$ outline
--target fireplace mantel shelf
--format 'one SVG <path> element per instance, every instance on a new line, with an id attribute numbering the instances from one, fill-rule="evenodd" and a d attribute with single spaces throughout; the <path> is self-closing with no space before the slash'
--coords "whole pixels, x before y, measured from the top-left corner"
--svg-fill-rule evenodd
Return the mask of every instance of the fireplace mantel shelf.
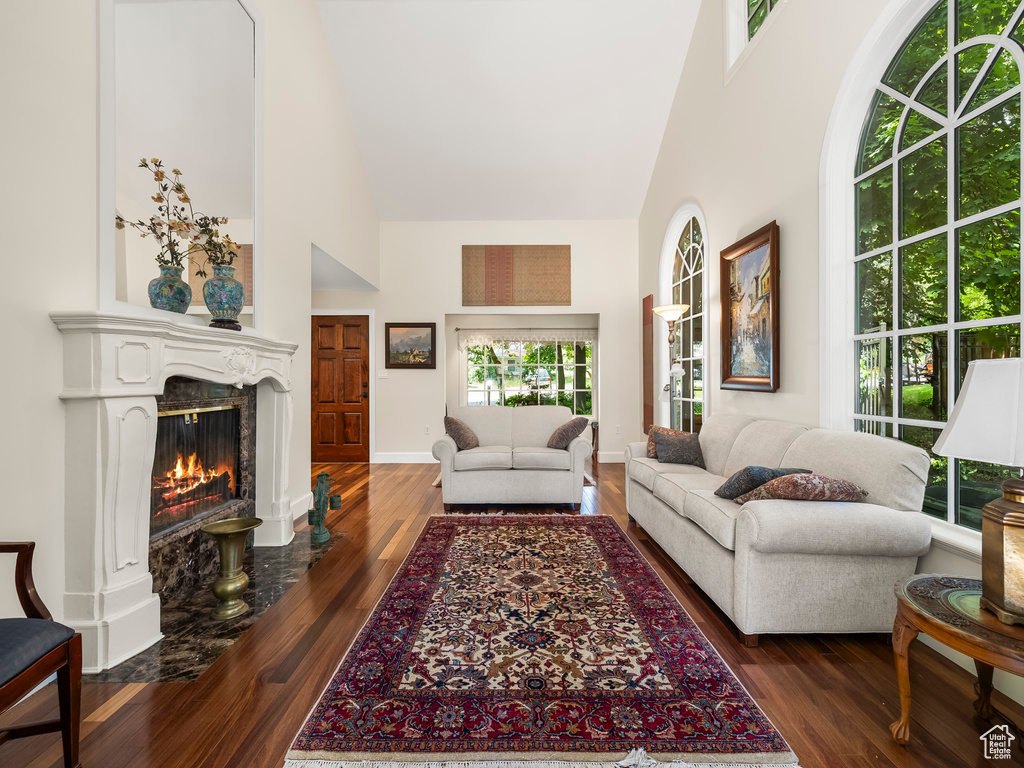
<path id="1" fill-rule="evenodd" d="M 169 377 L 180 376 L 239 387 L 256 385 L 256 514 L 265 522 L 256 532 L 256 546 L 283 546 L 292 540 L 292 504 L 287 489 L 292 419 L 291 368 L 297 345 L 265 338 L 251 331 L 244 333 L 195 325 L 195 319 L 97 311 L 65 311 L 51 313 L 51 319 L 63 335 L 63 387 L 59 396 L 65 403 L 65 571 L 64 622 L 83 634 L 83 665 L 86 671 L 107 670 L 160 639 L 159 600 L 154 592 L 148 561 L 150 500 L 157 420 L 157 399 Z"/>

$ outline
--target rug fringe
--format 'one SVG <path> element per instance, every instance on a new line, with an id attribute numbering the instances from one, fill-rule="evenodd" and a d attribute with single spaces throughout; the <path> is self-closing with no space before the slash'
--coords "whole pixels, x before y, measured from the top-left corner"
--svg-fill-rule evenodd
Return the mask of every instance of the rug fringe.
<path id="1" fill-rule="evenodd" d="M 661 762 L 649 756 L 643 748 L 632 749 L 623 760 L 608 762 L 596 762 L 545 760 L 513 760 L 503 759 L 488 761 L 442 761 L 430 762 L 333 760 L 317 759 L 308 760 L 296 759 L 285 759 L 284 768 L 655 768 L 660 765 L 669 768 L 722 768 L 729 765 L 738 768 L 778 768 L 783 765 L 793 768 L 799 768 L 794 754 L 790 753 L 774 756 L 784 760 L 791 757 L 791 762 L 747 763 L 741 755 L 727 756 L 722 761 L 693 763 L 683 760 Z"/>

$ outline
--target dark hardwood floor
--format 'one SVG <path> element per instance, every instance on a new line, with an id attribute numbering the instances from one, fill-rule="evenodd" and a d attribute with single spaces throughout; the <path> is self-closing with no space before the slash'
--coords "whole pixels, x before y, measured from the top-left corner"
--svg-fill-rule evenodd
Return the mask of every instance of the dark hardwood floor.
<path id="1" fill-rule="evenodd" d="M 83 691 L 82 758 L 84 768 L 278 768 L 292 739 L 354 637 L 431 514 L 441 513 L 441 491 L 430 486 L 438 473 L 437 465 L 316 465 L 312 471 L 329 470 L 343 497 L 342 510 L 329 513 L 328 526 L 347 534 L 282 600 L 275 605 L 194 683 L 86 684 Z M 973 717 L 973 677 L 918 642 L 911 651 L 914 712 L 911 743 L 904 749 L 892 743 L 887 725 L 897 717 L 898 699 L 890 645 L 880 636 L 765 636 L 757 649 L 739 644 L 732 626 L 640 530 L 630 526 L 629 533 L 796 752 L 805 768 L 936 767 L 1024 764 L 1018 740 L 1013 761 L 984 761 L 978 736 L 991 726 Z M 598 464 L 597 486 L 586 488 L 583 514 L 609 514 L 626 527 L 623 466 Z M 58 735 L 46 735 L 0 745 L 0 767 L 57 768 L 62 762 Z M 1 723 L 56 715 L 56 690 L 51 685 L 6 715 Z M 1021 722 L 1024 710 L 997 693 L 996 704 Z"/>

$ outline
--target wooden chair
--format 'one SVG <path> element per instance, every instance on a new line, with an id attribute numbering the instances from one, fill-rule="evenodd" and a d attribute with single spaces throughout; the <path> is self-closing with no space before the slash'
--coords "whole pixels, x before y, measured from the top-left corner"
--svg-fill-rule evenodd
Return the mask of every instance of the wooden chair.
<path id="1" fill-rule="evenodd" d="M 20 725 L 0 730 L 0 746 L 8 740 L 59 731 L 62 735 L 65 768 L 80 768 L 79 757 L 80 700 L 82 673 L 82 637 L 70 628 L 55 622 L 36 591 L 32 575 L 32 560 L 35 542 L 0 542 L 0 553 L 17 553 L 15 580 L 18 597 L 27 618 L 0 619 L 0 714 L 7 711 L 39 684 L 56 672 L 60 714 L 59 719 Z"/>

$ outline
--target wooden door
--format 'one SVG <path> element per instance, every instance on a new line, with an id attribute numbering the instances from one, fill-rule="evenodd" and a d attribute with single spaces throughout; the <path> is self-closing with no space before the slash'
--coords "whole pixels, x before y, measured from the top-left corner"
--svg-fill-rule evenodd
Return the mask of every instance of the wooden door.
<path id="1" fill-rule="evenodd" d="M 654 335 L 653 306 L 653 294 L 642 299 L 642 320 L 643 324 L 642 349 L 643 412 L 642 419 L 643 434 L 647 434 L 654 422 L 655 398 L 655 389 L 653 367 L 653 355 L 654 351 L 653 340 Z"/>
<path id="2" fill-rule="evenodd" d="M 369 461 L 369 321 L 367 316 L 313 316 L 312 322 L 312 460 L 317 463 Z"/>

